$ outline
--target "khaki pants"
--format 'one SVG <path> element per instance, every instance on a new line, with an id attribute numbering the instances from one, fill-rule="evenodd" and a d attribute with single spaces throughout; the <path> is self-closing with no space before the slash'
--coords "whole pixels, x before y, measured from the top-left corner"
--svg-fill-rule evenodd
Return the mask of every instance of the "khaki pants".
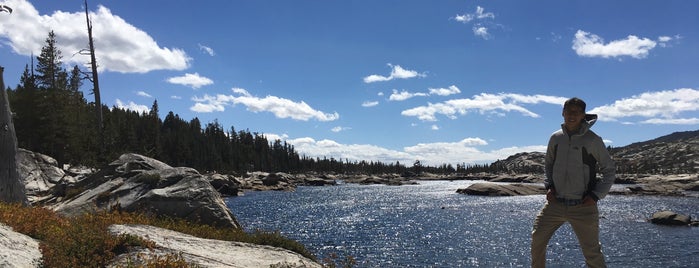
<path id="1" fill-rule="evenodd" d="M 548 202 L 543 208 L 536 218 L 533 226 L 531 246 L 531 261 L 532 267 L 545 267 L 546 261 L 546 252 L 549 240 L 560 226 L 566 222 L 570 223 L 576 235 L 580 245 L 588 267 L 606 267 L 604 258 L 599 241 L 599 212 L 596 205 L 589 205 L 567 206 L 558 202 Z"/>

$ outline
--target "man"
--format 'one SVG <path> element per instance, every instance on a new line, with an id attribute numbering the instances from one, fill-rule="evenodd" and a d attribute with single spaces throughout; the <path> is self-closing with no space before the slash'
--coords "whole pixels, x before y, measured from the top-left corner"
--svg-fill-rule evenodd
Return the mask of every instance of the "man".
<path id="1" fill-rule="evenodd" d="M 597 115 L 585 114 L 586 105 L 584 101 L 578 98 L 571 98 L 564 103 L 563 114 L 564 122 L 560 130 L 554 132 L 550 138 L 545 158 L 545 170 L 546 174 L 545 185 L 547 192 L 546 196 L 547 202 L 534 221 L 532 234 L 531 249 L 531 259 L 532 267 L 545 267 L 547 246 L 550 239 L 558 228 L 565 222 L 569 222 L 577 237 L 588 267 L 606 267 L 604 258 L 599 241 L 599 212 L 597 206 L 597 202 L 606 196 L 615 180 L 615 166 L 601 138 L 589 129 L 596 121 Z M 598 167 L 603 176 L 598 180 L 596 174 Z"/>

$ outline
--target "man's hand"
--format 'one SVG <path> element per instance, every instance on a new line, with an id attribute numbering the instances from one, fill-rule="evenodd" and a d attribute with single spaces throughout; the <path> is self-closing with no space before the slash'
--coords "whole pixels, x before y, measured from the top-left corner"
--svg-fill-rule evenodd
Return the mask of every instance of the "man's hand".
<path id="1" fill-rule="evenodd" d="M 546 198 L 549 203 L 552 203 L 557 202 L 555 193 L 555 189 L 548 189 L 548 190 L 546 194 Z"/>
<path id="2" fill-rule="evenodd" d="M 583 200 L 583 205 L 585 206 L 589 206 L 596 205 L 596 203 L 597 201 L 593 198 L 591 196 L 587 195 Z"/>

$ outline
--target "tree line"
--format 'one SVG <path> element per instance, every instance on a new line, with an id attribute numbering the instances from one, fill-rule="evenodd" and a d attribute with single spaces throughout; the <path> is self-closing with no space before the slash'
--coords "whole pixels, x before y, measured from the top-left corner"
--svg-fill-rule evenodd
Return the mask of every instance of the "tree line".
<path id="1" fill-rule="evenodd" d="M 164 119 L 160 119 L 157 99 L 148 112 L 139 112 L 117 107 L 101 106 L 99 110 L 94 102 L 88 102 L 81 90 L 86 74 L 76 65 L 67 71 L 63 66 L 61 52 L 57 47 L 55 34 L 51 30 L 39 55 L 26 66 L 18 84 L 14 89 L 7 87 L 9 101 L 14 114 L 14 121 L 19 147 L 51 156 L 60 164 L 80 165 L 98 167 L 114 160 L 124 153 L 137 153 L 160 160 L 172 166 L 188 166 L 203 172 L 211 171 L 242 174 L 249 171 L 284 172 L 324 172 L 374 174 L 394 173 L 407 175 L 427 172 L 439 174 L 462 173 L 512 173 L 541 173 L 541 167 L 509 167 L 498 162 L 490 164 L 444 164 L 437 166 L 425 166 L 418 160 L 408 165 L 399 162 L 387 163 L 376 161 L 354 161 L 324 157 L 312 157 L 298 154 L 292 145 L 280 140 L 269 141 L 263 134 L 246 130 L 226 129 L 216 121 L 202 125 L 198 118 L 186 120 L 169 111 Z M 103 113 L 103 125 L 99 125 L 95 110 Z"/>
<path id="2" fill-rule="evenodd" d="M 50 31 L 39 56 L 32 58 L 31 64 L 27 64 L 17 86 L 13 89 L 8 87 L 8 95 L 13 113 L 19 147 L 51 156 L 60 164 L 81 165 L 97 167 L 114 160 L 124 153 L 137 153 L 160 160 L 172 166 L 187 166 L 202 171 L 214 171 L 224 173 L 241 173 L 249 171 L 288 172 L 310 172 L 364 173 L 368 174 L 421 172 L 448 173 L 467 170 L 471 166 L 459 165 L 455 168 L 448 164 L 436 167 L 424 166 L 418 160 L 410 167 L 399 162 L 389 163 L 374 161 L 353 161 L 322 157 L 311 157 L 299 154 L 292 145 L 280 140 L 269 141 L 263 134 L 246 130 L 226 129 L 216 121 L 204 124 L 196 118 L 187 121 L 171 111 L 161 120 L 156 99 L 148 112 L 139 112 L 117 107 L 100 106 L 103 116 L 103 125 L 98 124 L 97 109 L 95 102 L 88 102 L 81 90 L 84 81 L 90 77 L 76 65 L 69 70 L 64 68 L 61 52 L 57 46 L 55 33 Z"/>

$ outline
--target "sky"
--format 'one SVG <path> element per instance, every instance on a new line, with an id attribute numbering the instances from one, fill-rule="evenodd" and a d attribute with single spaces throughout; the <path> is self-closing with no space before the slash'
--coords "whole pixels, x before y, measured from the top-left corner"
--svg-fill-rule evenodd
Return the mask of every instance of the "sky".
<path id="1" fill-rule="evenodd" d="M 562 105 L 567 98 L 579 97 L 587 102 L 587 111 L 600 117 L 592 129 L 610 146 L 619 147 L 677 132 L 699 129 L 699 1 L 575 0 L 568 1 L 364 0 L 272 1 L 90 0 L 87 7 L 92 21 L 102 100 L 105 105 L 146 112 L 157 99 L 161 119 L 171 111 L 187 121 L 196 117 L 204 124 L 216 121 L 227 130 L 247 130 L 290 143 L 301 155 L 353 161 L 377 161 L 412 165 L 416 160 L 429 165 L 490 163 L 520 152 L 544 151 L 550 135 L 560 128 Z M 5 85 L 15 88 L 24 69 L 41 50 L 50 31 L 54 31 L 67 70 L 76 64 L 87 70 L 88 57 L 78 52 L 88 47 L 83 0 L 59 1 L 0 0 L 0 4 L 13 9 L 0 11 L 0 66 L 5 67 Z M 82 86 L 87 101 L 94 101 L 90 84 Z"/>

